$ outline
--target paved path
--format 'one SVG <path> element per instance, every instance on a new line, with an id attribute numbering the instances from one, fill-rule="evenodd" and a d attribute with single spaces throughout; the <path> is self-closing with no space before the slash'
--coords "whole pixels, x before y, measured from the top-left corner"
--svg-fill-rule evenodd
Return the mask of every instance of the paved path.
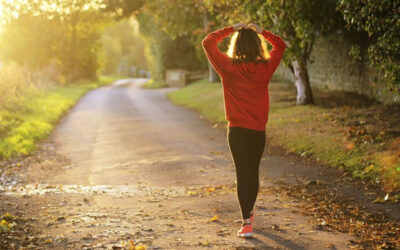
<path id="1" fill-rule="evenodd" d="M 57 153 L 67 159 L 62 167 L 37 176 L 31 182 L 17 190 L 7 193 L 12 196 L 23 196 L 29 204 L 40 204 L 33 208 L 35 216 L 45 225 L 41 236 L 50 239 L 45 245 L 50 248 L 109 248 L 113 246 L 128 246 L 130 239 L 132 244 L 145 244 L 151 248 L 174 249 L 192 249 L 201 248 L 224 249 L 246 248 L 265 249 L 330 249 L 334 246 L 338 249 L 347 249 L 346 244 L 351 237 L 347 235 L 314 230 L 307 218 L 292 212 L 298 203 L 294 200 L 286 200 L 267 192 L 261 192 L 257 203 L 255 228 L 256 234 L 255 239 L 245 240 L 237 238 L 235 234 L 240 225 L 240 214 L 235 188 L 235 175 L 226 140 L 226 131 L 212 126 L 208 121 L 199 118 L 196 113 L 171 103 L 164 94 L 174 89 L 145 90 L 140 87 L 147 79 L 120 80 L 112 85 L 92 91 L 85 96 L 60 123 L 52 137 Z M 279 174 L 273 170 L 269 176 L 267 170 L 295 164 L 283 156 L 269 155 L 265 152 L 262 162 L 261 171 L 262 187 L 272 185 L 267 179 Z M 303 169 L 308 167 L 300 165 Z"/>

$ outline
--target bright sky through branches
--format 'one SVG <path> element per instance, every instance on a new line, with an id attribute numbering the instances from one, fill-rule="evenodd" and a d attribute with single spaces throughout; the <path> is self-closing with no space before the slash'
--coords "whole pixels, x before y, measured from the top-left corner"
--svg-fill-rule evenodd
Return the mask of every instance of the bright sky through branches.
<path id="1" fill-rule="evenodd" d="M 1 26 L 5 24 L 5 15 L 4 10 L 5 12 L 3 5 L 5 4 L 3 3 L 12 5 L 14 1 L 12 0 L 0 0 L 0 28 L 1 30 Z"/>
<path id="2" fill-rule="evenodd" d="M 4 25 L 10 20 L 18 17 L 20 13 L 29 13 L 34 15 L 47 14 L 57 13 L 63 15 L 67 15 L 73 12 L 78 11 L 84 11 L 104 9 L 106 6 L 103 0 L 0 0 L 0 26 Z"/>

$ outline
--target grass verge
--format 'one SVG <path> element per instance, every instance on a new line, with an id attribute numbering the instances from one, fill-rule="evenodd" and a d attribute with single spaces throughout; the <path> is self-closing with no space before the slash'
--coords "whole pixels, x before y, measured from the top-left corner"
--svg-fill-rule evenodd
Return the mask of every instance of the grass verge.
<path id="1" fill-rule="evenodd" d="M 153 79 L 152 79 L 143 85 L 142 86 L 143 88 L 148 89 L 155 89 L 168 87 L 168 85 L 163 81 L 156 81 Z"/>
<path id="2" fill-rule="evenodd" d="M 0 112 L 0 158 L 9 158 L 18 155 L 24 155 L 29 153 L 35 149 L 35 143 L 39 140 L 44 138 L 52 131 L 54 126 L 62 115 L 68 110 L 88 91 L 95 88 L 106 85 L 114 81 L 117 78 L 109 77 L 100 77 L 99 81 L 91 82 L 83 82 L 78 84 L 60 85 L 34 92 L 21 97 L 17 106 L 13 108 L 1 109 Z"/>
<path id="3" fill-rule="evenodd" d="M 368 180 L 372 183 L 378 184 L 387 192 L 400 192 L 400 135 L 396 128 L 400 128 L 400 120 L 398 116 L 400 110 L 400 106 L 384 106 L 360 96 L 343 92 L 326 92 L 314 90 L 317 105 L 295 106 L 295 90 L 292 85 L 271 82 L 269 87 L 271 100 L 269 120 L 267 127 L 267 135 L 269 144 L 281 147 L 287 151 L 296 153 L 302 156 L 307 156 L 320 163 L 346 170 L 354 177 Z M 222 88 L 219 83 L 211 83 L 206 80 L 202 80 L 175 91 L 168 93 L 168 97 L 176 104 L 185 106 L 196 110 L 204 116 L 212 121 L 226 126 L 224 111 Z"/>

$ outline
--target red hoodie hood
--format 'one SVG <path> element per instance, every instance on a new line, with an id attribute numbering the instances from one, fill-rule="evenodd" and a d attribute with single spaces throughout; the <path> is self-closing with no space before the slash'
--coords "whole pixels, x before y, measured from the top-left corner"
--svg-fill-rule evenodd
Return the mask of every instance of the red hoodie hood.
<path id="1" fill-rule="evenodd" d="M 265 71 L 267 66 L 266 64 L 262 63 L 248 62 L 244 62 L 246 63 L 239 63 L 235 64 L 238 73 L 240 73 L 241 77 L 242 77 L 250 81 L 257 83 L 263 83 L 267 81 L 268 76 Z"/>

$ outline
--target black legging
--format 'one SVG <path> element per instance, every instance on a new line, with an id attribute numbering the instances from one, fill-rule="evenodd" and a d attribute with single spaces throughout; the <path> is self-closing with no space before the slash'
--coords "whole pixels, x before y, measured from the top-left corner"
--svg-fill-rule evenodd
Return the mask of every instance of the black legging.
<path id="1" fill-rule="evenodd" d="M 238 127 L 228 127 L 227 134 L 228 144 L 230 149 L 236 171 L 237 183 L 237 192 L 243 219 L 247 219 L 250 218 L 250 213 L 253 209 L 257 196 L 259 188 L 259 168 L 260 162 L 265 146 L 265 131 L 261 131 Z"/>

